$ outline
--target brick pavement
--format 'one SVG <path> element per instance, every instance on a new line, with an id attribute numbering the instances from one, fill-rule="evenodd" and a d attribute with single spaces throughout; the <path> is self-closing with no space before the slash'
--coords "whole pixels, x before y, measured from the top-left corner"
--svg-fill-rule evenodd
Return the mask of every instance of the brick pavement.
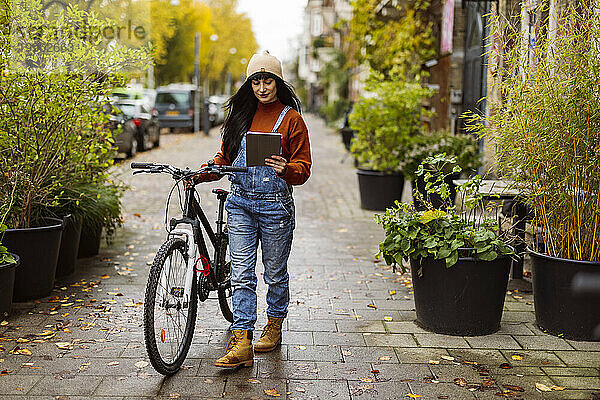
<path id="1" fill-rule="evenodd" d="M 544 334 L 535 327 L 531 294 L 508 293 L 500 333 L 482 337 L 453 337 L 430 333 L 416 326 L 409 279 L 372 260 L 383 231 L 372 221 L 373 213 L 360 210 L 354 168 L 337 135 L 316 118 L 308 116 L 315 165 L 310 181 L 294 192 L 298 217 L 294 248 L 290 259 L 291 303 L 281 348 L 271 353 L 257 354 L 255 367 L 230 372 L 213 367 L 212 361 L 224 351 L 227 323 L 218 315 L 215 300 L 207 300 L 200 312 L 192 348 L 182 370 L 175 377 L 163 378 L 147 365 L 141 325 L 142 303 L 148 266 L 165 235 L 162 227 L 164 203 L 170 182 L 166 176 L 131 176 L 128 160 L 115 171 L 132 187 L 124 197 L 125 223 L 110 246 L 103 245 L 100 256 L 79 261 L 77 273 L 60 281 L 53 295 L 38 302 L 17 304 L 9 322 L 0 326 L 0 398 L 5 399 L 181 399 L 225 398 L 230 399 L 397 399 L 406 398 L 443 399 L 492 399 L 508 385 L 523 387 L 524 392 L 504 393 L 509 398 L 538 399 L 590 399 L 593 392 L 600 392 L 600 344 L 569 341 Z M 173 163 L 179 166 L 193 166 L 209 158 L 219 144 L 216 130 L 209 137 L 180 134 L 164 136 L 161 149 L 139 154 L 135 160 Z M 226 181 L 201 186 L 201 199 L 209 217 L 214 216 L 216 203 L 209 192 L 212 187 L 228 187 Z M 259 328 L 265 323 L 265 286 L 259 278 Z M 562 391 L 540 392 L 535 389 L 535 383 L 566 387 Z M 268 396 L 265 391 L 274 389 L 281 396 Z M 467 386 L 455 385 L 456 378 L 463 378 Z M 499 367 L 510 362 L 511 370 Z M 484 380 L 489 387 L 479 390 Z"/>

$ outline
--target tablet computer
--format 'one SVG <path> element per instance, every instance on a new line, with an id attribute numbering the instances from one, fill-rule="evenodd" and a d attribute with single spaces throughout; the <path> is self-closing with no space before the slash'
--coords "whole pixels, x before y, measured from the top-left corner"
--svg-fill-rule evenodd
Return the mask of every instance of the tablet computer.
<path id="1" fill-rule="evenodd" d="M 277 155 L 281 154 L 281 145 L 282 135 L 279 133 L 253 132 L 248 132 L 246 135 L 246 166 L 250 167 L 257 166 L 265 166 L 265 159 L 273 155 Z"/>

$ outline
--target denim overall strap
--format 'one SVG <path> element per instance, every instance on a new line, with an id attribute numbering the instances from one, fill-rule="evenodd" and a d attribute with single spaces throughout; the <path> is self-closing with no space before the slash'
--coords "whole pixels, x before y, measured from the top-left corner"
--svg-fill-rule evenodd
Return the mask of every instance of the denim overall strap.
<path id="1" fill-rule="evenodd" d="M 282 111 L 272 131 L 274 133 L 276 133 L 280 126 L 284 118 L 287 113 L 292 107 L 288 106 L 286 106 Z M 292 195 L 293 189 L 291 185 L 287 185 L 287 188 L 290 195 Z"/>
<path id="2" fill-rule="evenodd" d="M 276 133 L 280 126 L 284 118 L 287 113 L 292 107 L 288 106 L 286 106 L 282 111 L 279 116 L 272 131 L 272 133 Z"/>

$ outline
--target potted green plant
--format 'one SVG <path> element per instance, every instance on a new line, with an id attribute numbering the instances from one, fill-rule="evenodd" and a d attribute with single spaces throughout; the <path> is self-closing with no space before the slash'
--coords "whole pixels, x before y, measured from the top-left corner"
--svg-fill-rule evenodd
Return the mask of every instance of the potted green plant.
<path id="1" fill-rule="evenodd" d="M 2 243 L 4 232 L 7 228 L 2 219 L 0 223 L 0 318 L 6 317 L 10 312 L 12 305 L 12 300 L 15 274 L 15 270 L 19 265 L 20 260 L 18 255 L 9 252 L 7 248 Z"/>
<path id="2" fill-rule="evenodd" d="M 126 188 L 123 184 L 113 181 L 100 185 L 90 184 L 85 187 L 79 187 L 78 205 L 84 217 L 82 234 L 77 257 L 81 258 L 90 257 L 98 254 L 103 230 L 105 231 L 107 241 L 115 231 L 122 223 L 121 197 Z"/>
<path id="3" fill-rule="evenodd" d="M 122 85 L 127 76 L 116 72 L 143 64 L 146 60 L 147 48 L 134 49 L 120 45 L 108 46 L 100 37 L 80 35 L 57 35 L 80 25 L 92 29 L 110 25 L 110 21 L 101 21 L 93 15 L 75 8 L 66 8 L 56 20 L 47 16 L 39 0 L 13 1 L 2 0 L 0 20 L 7 23 L 0 23 L 0 166 L 0 207 L 6 215 L 7 230 L 4 239 L 7 246 L 21 256 L 21 265 L 15 276 L 14 300 L 21 301 L 43 297 L 49 294 L 53 287 L 65 215 L 61 210 L 76 209 L 76 200 L 65 206 L 70 200 L 70 194 L 83 184 L 90 184 L 102 187 L 108 183 L 108 170 L 112 164 L 112 139 L 110 131 L 104 125 L 106 118 L 99 110 L 113 87 Z M 42 27 L 32 36 L 26 27 Z"/>
<path id="4" fill-rule="evenodd" d="M 416 188 L 422 196 L 428 197 L 428 200 L 437 207 L 441 207 L 441 200 L 438 195 L 426 193 L 424 180 L 417 176 L 416 172 L 420 164 L 427 158 L 442 153 L 456 158 L 457 164 L 462 170 L 461 174 L 469 176 L 473 176 L 477 172 L 477 168 L 481 165 L 481 160 L 478 141 L 475 135 L 458 133 L 453 135 L 447 130 L 443 130 L 430 133 L 425 133 L 416 138 L 409 146 L 403 166 L 405 178 L 412 182 L 413 192 Z M 460 178 L 460 174 L 449 171 L 444 171 L 447 175 L 446 182 L 450 188 L 450 199 L 452 203 L 455 201 L 456 193 L 456 188 L 452 180 Z M 415 199 L 415 207 L 423 209 L 424 205 Z"/>
<path id="5" fill-rule="evenodd" d="M 458 173 L 462 170 L 455 165 L 456 159 L 442 154 L 425 159 L 415 174 L 423 177 L 427 192 L 439 195 L 444 205 L 438 209 L 425 197 L 421 198 L 427 209 L 418 211 L 413 204 L 397 202 L 395 207 L 389 208 L 384 214 L 376 215 L 375 219 L 385 229 L 385 239 L 379 246 L 379 255 L 383 257 L 388 265 L 399 266 L 403 272 L 407 270 L 403 260 L 409 260 L 412 275 L 417 323 L 429 330 L 443 334 L 467 336 L 483 335 L 495 332 L 500 328 L 500 324 L 513 251 L 504 237 L 499 234 L 497 219 L 486 217 L 482 197 L 477 193 L 482 179 L 478 174 L 457 189 L 464 194 L 464 209 L 460 212 L 450 202 L 450 190 L 444 180 L 448 175 L 445 171 L 451 166 L 450 173 Z"/>
<path id="6" fill-rule="evenodd" d="M 532 275 L 536 321 L 541 329 L 555 335 L 576 340 L 599 340 L 594 334 L 595 325 L 600 324 L 600 308 L 594 298 L 573 294 L 572 280 L 579 272 L 600 273 L 600 123 L 598 87 L 600 76 L 600 61 L 597 40 L 600 35 L 600 17 L 594 4 L 579 3 L 564 8 L 555 18 L 555 27 L 536 37 L 535 47 L 513 45 L 524 41 L 521 30 L 496 25 L 507 32 L 502 48 L 503 68 L 497 73 L 504 78 L 497 84 L 503 98 L 490 102 L 491 112 L 483 129 L 487 138 L 496 144 L 499 172 L 515 182 L 525 200 L 534 212 L 532 227 L 537 239 L 528 247 L 532 263 Z"/>
<path id="7" fill-rule="evenodd" d="M 421 119 L 429 113 L 423 108 L 423 100 L 431 96 L 433 92 L 417 83 L 399 80 L 385 81 L 378 79 L 377 74 L 373 73 L 366 86 L 366 93 L 354 106 L 349 118 L 351 128 L 356 131 L 356 136 L 352 142 L 351 151 L 357 162 L 358 167 L 357 171 L 362 208 L 372 210 L 384 210 L 402 197 L 404 178 L 402 167 L 409 144 L 425 129 Z"/>

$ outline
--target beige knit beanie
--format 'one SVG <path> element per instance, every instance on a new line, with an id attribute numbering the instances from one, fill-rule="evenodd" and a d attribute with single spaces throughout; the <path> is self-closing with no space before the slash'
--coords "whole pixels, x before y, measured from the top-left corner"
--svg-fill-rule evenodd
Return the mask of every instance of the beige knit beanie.
<path id="1" fill-rule="evenodd" d="M 251 58 L 248 64 L 246 74 L 246 78 L 248 78 L 254 74 L 258 72 L 266 72 L 271 73 L 275 75 L 283 80 L 282 66 L 280 61 L 276 57 L 272 56 L 269 52 L 265 50 L 260 54 L 254 54 Z"/>

